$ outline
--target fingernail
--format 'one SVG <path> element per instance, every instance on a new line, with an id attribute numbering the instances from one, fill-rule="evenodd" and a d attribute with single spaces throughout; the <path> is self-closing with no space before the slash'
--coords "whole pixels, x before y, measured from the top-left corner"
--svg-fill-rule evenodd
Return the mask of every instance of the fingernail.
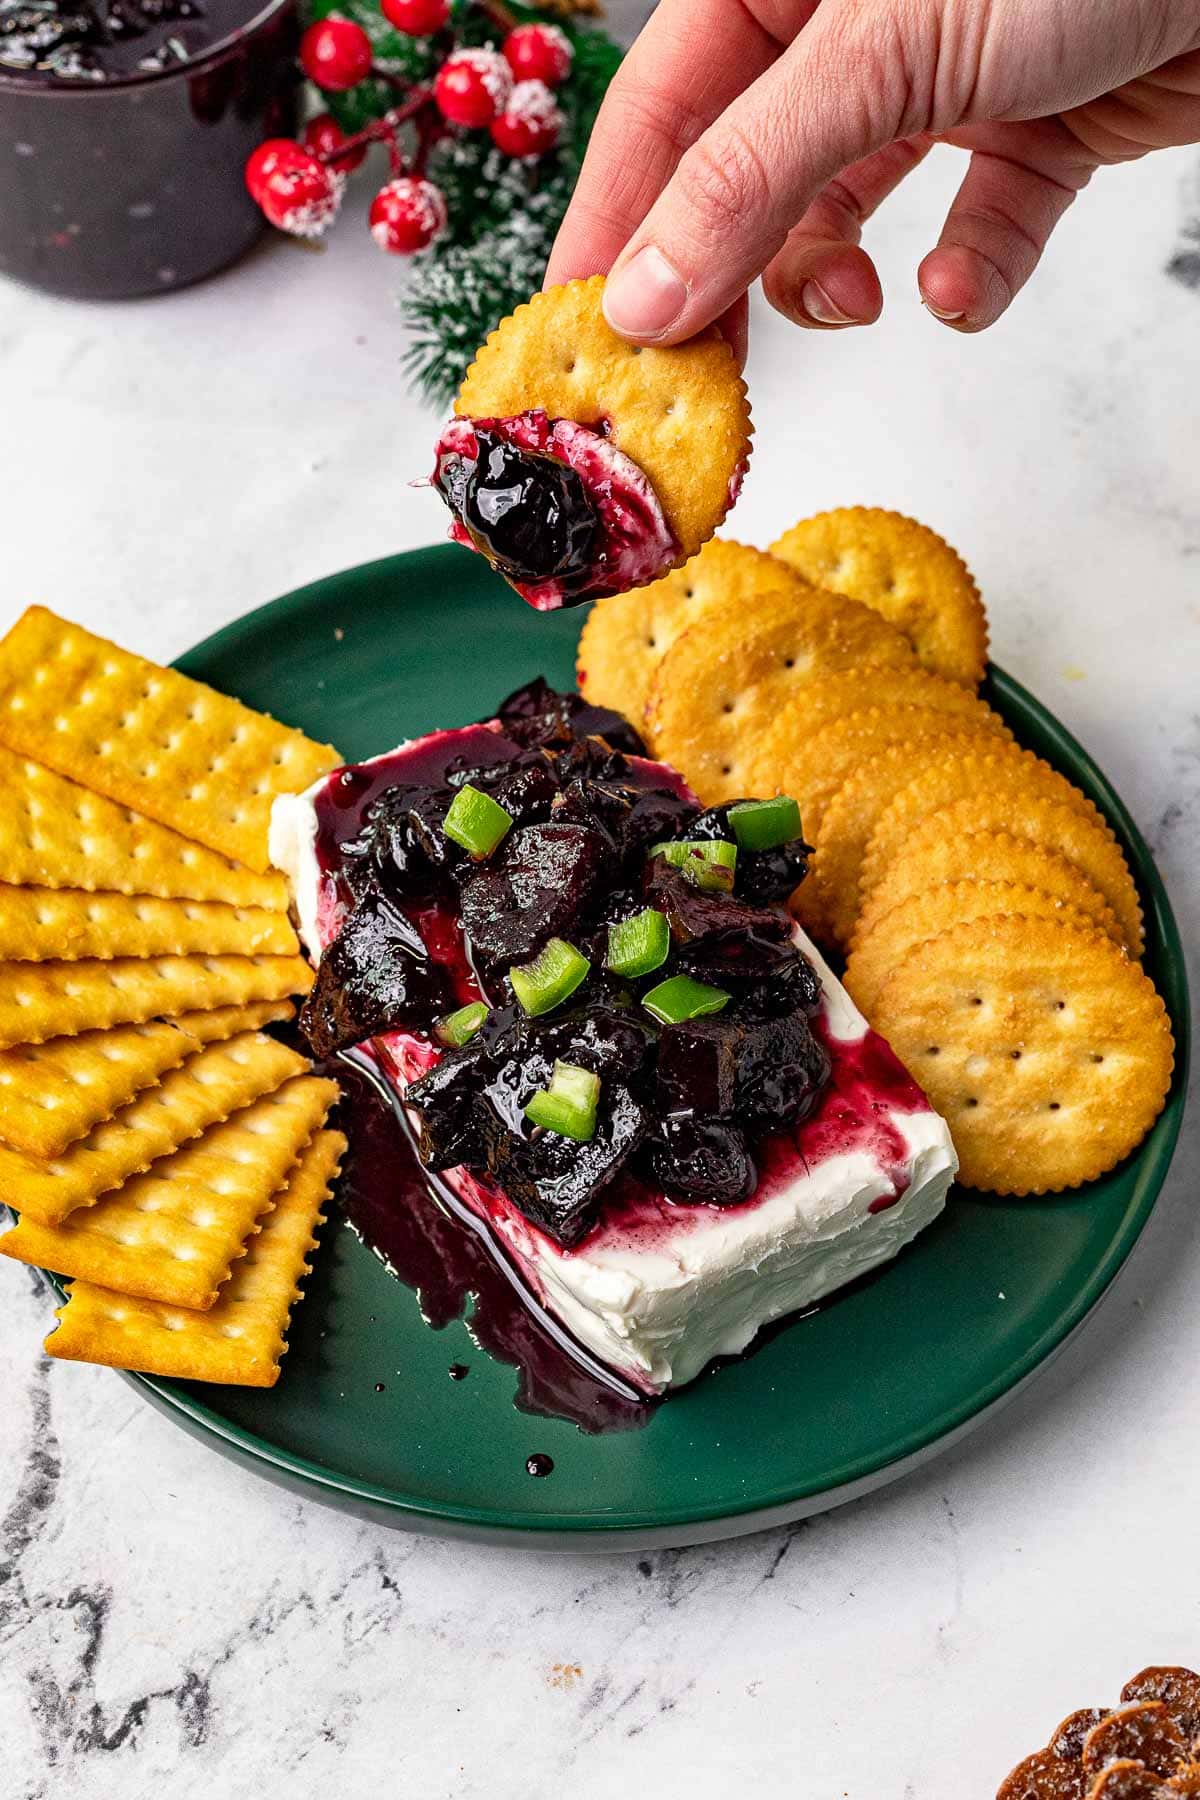
<path id="1" fill-rule="evenodd" d="M 950 323 L 962 320 L 965 316 L 965 312 L 961 310 L 955 311 L 944 310 L 936 306 L 922 295 L 922 303 L 929 312 L 940 321 Z"/>
<path id="2" fill-rule="evenodd" d="M 801 304 L 806 314 L 818 323 L 833 326 L 853 325 L 860 322 L 841 310 L 821 286 L 814 280 L 809 280 L 801 290 Z"/>
<path id="3" fill-rule="evenodd" d="M 614 329 L 630 336 L 651 338 L 662 335 L 677 319 L 688 299 L 687 284 L 656 246 L 650 245 L 642 249 L 608 281 L 603 298 L 603 312 Z"/>

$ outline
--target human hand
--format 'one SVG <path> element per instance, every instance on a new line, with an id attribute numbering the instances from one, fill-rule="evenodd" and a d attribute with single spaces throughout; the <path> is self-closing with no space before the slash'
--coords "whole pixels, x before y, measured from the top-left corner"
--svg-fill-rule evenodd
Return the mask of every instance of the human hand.
<path id="1" fill-rule="evenodd" d="M 611 324 L 627 338 L 644 343 L 676 343 L 721 317 L 738 350 L 744 350 L 746 288 L 761 273 L 770 304 L 799 325 L 828 329 L 874 322 L 883 306 L 878 275 L 859 241 L 864 222 L 939 139 L 971 152 L 970 163 L 938 240 L 917 271 L 921 298 L 938 320 L 969 333 L 994 323 L 1029 278 L 1056 223 L 1096 169 L 1200 138 L 1200 5 L 1197 0 L 663 0 L 611 85 L 547 272 L 548 283 L 608 271 L 605 307 Z"/>

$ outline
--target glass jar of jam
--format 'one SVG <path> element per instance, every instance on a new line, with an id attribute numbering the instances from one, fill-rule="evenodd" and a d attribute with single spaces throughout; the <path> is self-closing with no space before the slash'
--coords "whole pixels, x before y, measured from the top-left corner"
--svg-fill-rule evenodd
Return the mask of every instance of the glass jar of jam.
<path id="1" fill-rule="evenodd" d="M 132 297 L 168 291 L 207 276 L 239 257 L 259 237 L 265 222 L 243 187 L 243 164 L 257 142 L 294 131 L 298 80 L 294 67 L 298 30 L 296 0 L 131 0 L 0 0 L 0 272 L 61 295 L 89 299 Z"/>

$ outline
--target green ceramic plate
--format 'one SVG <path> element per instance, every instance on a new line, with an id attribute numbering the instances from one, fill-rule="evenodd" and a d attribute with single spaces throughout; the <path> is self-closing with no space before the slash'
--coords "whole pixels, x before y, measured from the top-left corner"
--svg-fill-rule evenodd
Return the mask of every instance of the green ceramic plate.
<path id="1" fill-rule="evenodd" d="M 262 1392 L 132 1378 L 170 1417 L 251 1468 L 319 1499 L 407 1528 L 564 1548 L 628 1548 L 732 1535 L 829 1507 L 896 1476 L 955 1439 L 1042 1366 L 1102 1297 L 1144 1227 L 1166 1173 L 1183 1111 L 1188 1013 L 1182 950 L 1161 881 L 1123 805 L 1077 743 L 1017 684 L 995 670 L 988 694 L 1021 739 L 1070 775 L 1104 809 L 1139 877 L 1149 924 L 1148 966 L 1168 1001 L 1182 1052 L 1169 1106 L 1137 1154 L 1107 1178 L 1065 1198 L 1003 1202 L 955 1192 L 945 1216 L 881 1276 L 814 1315 L 781 1328 L 751 1356 L 707 1375 L 658 1409 L 645 1430 L 588 1438 L 566 1422 L 526 1416 L 513 1407 L 515 1372 L 477 1350 L 461 1322 L 435 1332 L 422 1323 L 413 1293 L 392 1279 L 344 1226 L 331 1225 L 276 1389 Z M 393 558 L 325 579 L 255 612 L 188 653 L 180 667 L 362 758 L 418 732 L 483 716 L 502 694 L 538 672 L 569 686 L 580 613 L 539 616 L 515 599 L 472 554 L 445 546 Z M 538 1450 L 554 1458 L 550 1478 L 529 1479 L 525 1459 Z M 468 1380 L 448 1380 L 452 1360 L 470 1364 Z"/>

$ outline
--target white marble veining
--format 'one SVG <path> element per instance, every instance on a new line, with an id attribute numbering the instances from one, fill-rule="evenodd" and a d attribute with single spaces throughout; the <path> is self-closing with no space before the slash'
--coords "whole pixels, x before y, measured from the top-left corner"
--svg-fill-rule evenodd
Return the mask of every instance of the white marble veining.
<path id="1" fill-rule="evenodd" d="M 1200 1659 L 1194 1548 L 1200 1430 L 1200 1145 L 1194 1120 L 1154 1219 L 1117 1293 L 1054 1368 L 976 1438 L 898 1487 L 810 1524 L 724 1546 L 600 1560 L 474 1548 L 400 1536 L 288 1497 L 190 1442 L 105 1371 L 46 1364 L 37 1350 L 50 1310 L 28 1271 L 0 1268 L 0 1796 L 5 1800 L 230 1800 L 374 1793 L 487 1800 L 566 1793 L 583 1800 L 630 1792 L 720 1800 L 744 1789 L 777 1800 L 952 1800 L 985 1795 L 1069 1707 L 1108 1698 L 1142 1662 Z M 890 295 L 882 326 L 844 337 L 802 336 L 760 311 L 750 374 L 759 438 L 735 532 L 762 541 L 817 506 L 866 500 L 917 512 L 963 547 L 991 609 L 996 657 L 1065 718 L 1111 774 L 1156 847 L 1190 944 L 1200 931 L 1200 263 L 1200 174 L 1192 151 L 1102 176 L 1064 224 L 1043 275 L 997 332 L 965 341 L 935 326 L 917 307 L 911 273 L 958 175 L 950 152 L 928 164 L 871 229 Z M 349 218 L 323 256 L 277 242 L 216 283 L 167 299 L 98 309 L 0 287 L 0 628 L 34 597 L 160 657 L 302 580 L 439 535 L 437 503 L 404 483 L 424 468 L 435 424 L 404 392 L 390 295 L 397 273 Z"/>

